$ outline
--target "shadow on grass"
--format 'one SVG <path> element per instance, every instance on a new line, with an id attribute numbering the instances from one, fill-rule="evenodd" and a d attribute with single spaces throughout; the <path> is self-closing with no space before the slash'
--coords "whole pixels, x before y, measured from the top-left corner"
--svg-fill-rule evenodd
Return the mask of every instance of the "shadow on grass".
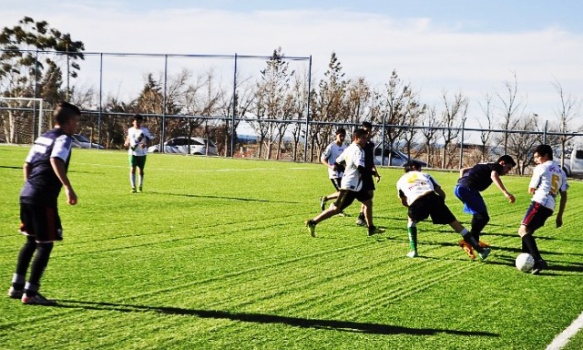
<path id="1" fill-rule="evenodd" d="M 185 194 L 164 192 L 148 191 L 147 193 L 151 194 L 162 195 L 177 196 L 191 198 L 199 198 L 218 199 L 222 199 L 240 201 L 250 202 L 271 203 L 296 204 L 298 204 L 301 202 L 291 201 L 278 201 L 262 199 L 258 199 L 238 197 L 215 196 L 207 195 Z"/>
<path id="2" fill-rule="evenodd" d="M 464 336 L 474 336 L 499 337 L 499 335 L 491 332 L 468 331 L 426 328 L 413 328 L 372 323 L 365 323 L 345 321 L 310 319 L 255 313 L 242 313 L 214 310 L 189 309 L 170 307 L 161 307 L 101 302 L 92 302 L 72 300 L 58 300 L 59 303 L 53 307 L 70 308 L 80 308 L 90 310 L 97 310 L 127 312 L 154 312 L 162 314 L 190 316 L 202 318 L 225 319 L 235 321 L 264 324 L 281 324 L 304 328 L 308 328 L 386 335 L 399 334 L 422 335 L 434 335 L 438 333 L 443 333 Z"/>
<path id="3" fill-rule="evenodd" d="M 11 169 L 18 170 L 22 171 L 22 166 L 0 166 L 0 168 L 7 169 Z"/>

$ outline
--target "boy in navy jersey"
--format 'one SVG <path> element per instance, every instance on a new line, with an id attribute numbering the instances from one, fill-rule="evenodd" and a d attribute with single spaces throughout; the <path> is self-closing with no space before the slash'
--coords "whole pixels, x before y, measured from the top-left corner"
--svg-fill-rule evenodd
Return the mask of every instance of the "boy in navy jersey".
<path id="1" fill-rule="evenodd" d="M 500 177 L 507 174 L 516 164 L 512 157 L 508 155 L 503 155 L 494 163 L 481 163 L 469 168 L 461 168 L 458 182 L 454 190 L 456 197 L 462 201 L 464 205 L 463 211 L 468 214 L 472 214 L 471 229 L 471 233 L 474 239 L 483 247 L 487 247 L 488 243 L 480 242 L 480 234 L 490 219 L 485 201 L 479 192 L 486 190 L 493 182 L 508 200 L 511 204 L 515 202 L 515 198 L 505 187 Z M 473 256 L 473 248 L 467 244 L 463 240 L 459 242 L 460 247 L 471 257 Z"/>
<path id="2" fill-rule="evenodd" d="M 37 138 L 28 155 L 23 166 L 23 171 L 25 183 L 20 194 L 20 214 L 21 224 L 20 231 L 27 239 L 18 256 L 16 268 L 8 294 L 12 298 L 18 298 L 25 304 L 53 305 L 57 302 L 45 298 L 39 292 L 41 277 L 48 263 L 54 242 L 62 240 L 62 228 L 57 206 L 57 199 L 63 186 L 68 204 L 73 205 L 77 204 L 77 196 L 67 176 L 67 171 L 71 154 L 71 135 L 76 132 L 79 118 L 81 114 L 79 108 L 67 102 L 59 102 L 55 107 L 53 115 L 55 127 Z M 27 281 L 26 276 L 29 266 L 31 267 Z"/>

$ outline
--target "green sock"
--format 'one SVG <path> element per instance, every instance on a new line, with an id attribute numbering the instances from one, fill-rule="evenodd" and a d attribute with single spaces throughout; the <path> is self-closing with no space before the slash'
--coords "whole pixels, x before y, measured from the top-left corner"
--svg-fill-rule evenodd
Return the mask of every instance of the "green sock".
<path id="1" fill-rule="evenodd" d="M 416 226 L 412 227 L 408 227 L 408 233 L 410 249 L 416 251 L 417 249 L 417 230 Z"/>

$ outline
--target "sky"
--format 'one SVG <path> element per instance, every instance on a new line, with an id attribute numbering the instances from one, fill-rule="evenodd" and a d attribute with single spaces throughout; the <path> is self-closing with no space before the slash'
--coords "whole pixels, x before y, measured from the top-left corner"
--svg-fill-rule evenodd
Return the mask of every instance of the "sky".
<path id="1" fill-rule="evenodd" d="M 518 97 L 523 115 L 537 113 L 542 120 L 555 121 L 560 108 L 557 83 L 568 97 L 583 98 L 583 22 L 583 2 L 578 0 L 358 0 L 265 1 L 255 0 L 168 0 L 164 1 L 142 0 L 136 1 L 42 0 L 17 1 L 0 0 L 0 27 L 12 27 L 24 16 L 47 21 L 51 26 L 71 35 L 73 39 L 84 41 L 86 52 L 129 53 L 248 55 L 268 56 L 279 46 L 287 57 L 312 57 L 312 73 L 317 80 L 322 79 L 333 51 L 337 56 L 348 79 L 363 77 L 377 89 L 383 88 L 393 70 L 418 93 L 422 102 L 440 108 L 443 93 L 451 96 L 460 92 L 469 99 L 468 121 L 482 119 L 485 94 L 507 96 L 505 84 L 517 78 Z M 583 116 L 579 116 L 579 124 L 583 124 Z"/>

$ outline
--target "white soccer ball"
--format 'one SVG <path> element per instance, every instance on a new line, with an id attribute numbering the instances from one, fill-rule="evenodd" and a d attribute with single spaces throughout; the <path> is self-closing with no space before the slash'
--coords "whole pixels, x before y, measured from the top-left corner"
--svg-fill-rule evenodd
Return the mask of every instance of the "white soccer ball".
<path id="1" fill-rule="evenodd" d="M 517 257 L 515 261 L 516 268 L 521 271 L 523 272 L 527 272 L 531 271 L 535 263 L 533 256 L 527 253 L 522 253 L 517 256 Z"/>

